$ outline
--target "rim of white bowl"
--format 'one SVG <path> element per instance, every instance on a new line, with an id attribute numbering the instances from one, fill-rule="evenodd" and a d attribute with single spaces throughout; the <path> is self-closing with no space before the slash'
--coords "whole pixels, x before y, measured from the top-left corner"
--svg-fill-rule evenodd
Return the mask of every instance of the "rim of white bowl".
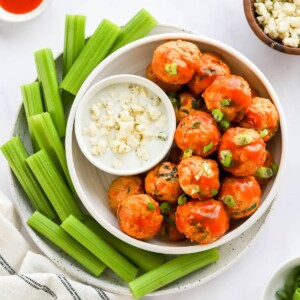
<path id="1" fill-rule="evenodd" d="M 294 267 L 300 265 L 300 256 L 294 256 L 291 258 L 286 259 L 282 262 L 274 269 L 273 274 L 269 280 L 266 286 L 263 290 L 260 300 L 266 300 L 270 299 L 269 295 L 267 293 L 271 287 L 271 286 L 273 282 L 277 277 L 278 276 L 285 271 L 290 268 L 294 265 Z M 278 286 L 278 289 L 280 289 L 280 286 Z"/>
<path id="2" fill-rule="evenodd" d="M 235 238 L 241 234 L 258 220 L 271 204 L 277 193 L 284 173 L 286 162 L 287 145 L 288 143 L 286 123 L 282 107 L 276 94 L 272 86 L 262 72 L 247 58 L 238 51 L 223 43 L 210 38 L 195 34 L 185 33 L 166 33 L 143 38 L 125 46 L 112 54 L 98 65 L 90 74 L 81 87 L 75 99 L 69 114 L 65 142 L 67 158 L 67 162 L 71 178 L 79 197 L 86 208 L 93 217 L 107 230 L 120 239 L 135 246 L 149 251 L 162 253 L 175 254 L 184 254 L 198 252 L 221 246 Z M 227 233 L 222 237 L 214 242 L 207 245 L 194 245 L 182 247 L 172 247 L 157 245 L 134 239 L 113 226 L 107 221 L 102 218 L 101 214 L 92 206 L 80 185 L 80 182 L 77 176 L 73 162 L 72 145 L 72 135 L 73 131 L 75 114 L 79 101 L 86 92 L 89 86 L 99 72 L 109 64 L 117 57 L 141 45 L 157 41 L 168 41 L 166 40 L 179 39 L 193 41 L 200 43 L 201 42 L 220 49 L 231 54 L 232 56 L 236 57 L 238 61 L 242 61 L 259 79 L 263 83 L 271 98 L 275 104 L 280 116 L 280 129 L 282 141 L 281 155 L 279 169 L 270 191 L 257 211 L 237 228 Z"/>
<path id="3" fill-rule="evenodd" d="M 173 143 L 173 138 L 176 127 L 176 120 L 173 107 L 168 97 L 160 87 L 144 77 L 130 74 L 121 74 L 119 75 L 113 75 L 101 80 L 89 88 L 83 96 L 77 106 L 75 117 L 75 134 L 79 147 L 86 158 L 95 166 L 99 169 L 107 173 L 115 175 L 124 176 L 134 175 L 143 173 L 149 170 L 161 161 L 167 154 Z M 101 161 L 91 154 L 90 150 L 84 139 L 82 124 L 83 114 L 89 104 L 100 91 L 112 85 L 119 84 L 121 83 L 137 84 L 146 88 L 161 99 L 166 110 L 166 114 L 169 121 L 168 138 L 163 145 L 159 156 L 148 162 L 144 166 L 126 170 L 121 169 L 121 170 L 116 169 Z"/>
<path id="4" fill-rule="evenodd" d="M 48 7 L 52 1 L 53 0 L 43 0 L 35 9 L 27 13 L 21 14 L 17 14 L 11 13 L 7 11 L 0 7 L 0 21 L 15 23 L 25 22 L 33 19 L 42 14 Z"/>

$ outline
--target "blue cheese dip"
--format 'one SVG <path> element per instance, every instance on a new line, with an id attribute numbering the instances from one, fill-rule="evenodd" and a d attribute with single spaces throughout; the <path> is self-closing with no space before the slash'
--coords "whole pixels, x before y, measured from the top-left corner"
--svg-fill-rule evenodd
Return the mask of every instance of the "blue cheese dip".
<path id="1" fill-rule="evenodd" d="M 146 88 L 137 84 L 119 83 L 108 86 L 97 93 L 89 104 L 90 105 L 83 116 L 82 124 L 83 126 L 83 136 L 91 154 L 106 165 L 119 170 L 123 170 L 143 167 L 147 162 L 155 159 L 164 147 L 169 135 L 169 127 L 166 109 L 160 98 Z"/>

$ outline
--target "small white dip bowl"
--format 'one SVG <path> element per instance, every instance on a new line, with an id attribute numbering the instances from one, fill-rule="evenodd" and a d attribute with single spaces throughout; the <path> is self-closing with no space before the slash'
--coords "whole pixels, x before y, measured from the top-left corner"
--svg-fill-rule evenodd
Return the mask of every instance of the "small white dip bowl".
<path id="1" fill-rule="evenodd" d="M 174 133 L 176 128 L 176 121 L 173 107 L 168 97 L 161 88 L 149 80 L 139 76 L 122 74 L 123 75 L 112 76 L 100 81 L 91 87 L 84 95 L 80 101 L 76 112 L 75 121 L 75 132 L 78 143 L 81 150 L 87 159 L 95 166 L 105 172 L 116 175 L 132 175 L 144 173 L 149 170 L 157 164 L 166 156 L 172 145 Z M 127 131 L 122 128 L 122 124 L 128 127 L 128 125 L 137 129 Z M 132 140 L 131 144 L 139 142 L 139 145 L 128 146 L 131 142 L 126 143 L 127 139 Z M 138 136 L 137 138 L 129 132 L 135 132 Z M 130 115 L 129 110 L 134 111 L 134 109 L 138 110 Z M 159 113 L 159 116 L 155 116 L 154 113 Z M 142 108 L 144 112 L 137 111 Z M 122 120 L 121 114 L 125 115 Z M 125 137 L 120 136 L 125 133 Z M 153 110 L 152 116 L 150 111 Z M 141 132 L 145 129 L 145 133 Z"/>

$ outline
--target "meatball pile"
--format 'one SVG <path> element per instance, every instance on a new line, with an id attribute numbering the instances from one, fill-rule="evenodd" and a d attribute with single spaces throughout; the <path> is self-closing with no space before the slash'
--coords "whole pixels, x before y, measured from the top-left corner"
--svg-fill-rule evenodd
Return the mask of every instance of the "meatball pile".
<path id="1" fill-rule="evenodd" d="M 245 78 L 232 74 L 229 66 L 216 53 L 202 53 L 196 45 L 188 41 L 177 40 L 163 43 L 155 49 L 152 60 L 146 69 L 146 77 L 162 88 L 168 95 L 173 105 L 177 123 L 177 128 L 174 135 L 174 145 L 167 160 L 160 163 L 146 174 L 118 178 L 112 182 L 108 192 L 110 206 L 117 216 L 121 231 L 137 239 L 148 240 L 158 235 L 172 242 L 188 239 L 199 244 L 208 244 L 223 236 L 229 229 L 234 220 L 248 217 L 256 211 L 260 205 L 261 189 L 277 171 L 278 167 L 269 151 L 266 144 L 276 133 L 279 127 L 279 115 L 273 102 L 256 94 Z"/>

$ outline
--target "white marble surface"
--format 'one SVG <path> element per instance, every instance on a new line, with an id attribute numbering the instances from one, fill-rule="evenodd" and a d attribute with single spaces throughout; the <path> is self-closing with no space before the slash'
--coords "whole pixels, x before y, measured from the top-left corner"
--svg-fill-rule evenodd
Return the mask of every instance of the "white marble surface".
<path id="1" fill-rule="evenodd" d="M 183 1 L 173 0 L 156 1 L 144 0 L 112 0 L 108 1 L 100 0 L 53 0 L 52 4 L 43 15 L 29 22 L 21 24 L 0 23 L 0 144 L 6 142 L 10 137 L 15 116 L 21 103 L 21 99 L 19 86 L 32 81 L 36 76 L 33 54 L 38 49 L 48 47 L 52 49 L 54 53 L 59 53 L 63 48 L 64 20 L 65 14 L 82 14 L 87 16 L 87 33 L 91 34 L 101 19 L 105 17 L 119 24 L 123 24 L 143 6 L 147 9 L 162 23 L 168 23 L 192 29 L 210 37 L 217 39 L 233 47 L 245 55 L 257 65 L 267 77 L 275 89 L 282 103 L 287 119 L 289 137 L 288 158 L 285 178 L 272 211 L 264 228 L 252 246 L 234 266 L 215 279 L 199 287 L 174 295 L 158 297 L 165 300 L 192 299 L 219 300 L 217 299 L 250 300 L 259 299 L 263 289 L 276 268 L 285 260 L 300 254 L 300 241 L 299 236 L 300 220 L 299 216 L 300 202 L 298 195 L 300 163 L 298 153 L 300 149 L 299 120 L 300 103 L 299 99 L 300 87 L 300 57 L 281 54 L 269 48 L 260 42 L 252 32 L 245 20 L 242 1 L 232 0 L 200 0 L 187 0 Z M 0 188 L 3 193 L 10 197 L 7 163 L 0 154 Z"/>

